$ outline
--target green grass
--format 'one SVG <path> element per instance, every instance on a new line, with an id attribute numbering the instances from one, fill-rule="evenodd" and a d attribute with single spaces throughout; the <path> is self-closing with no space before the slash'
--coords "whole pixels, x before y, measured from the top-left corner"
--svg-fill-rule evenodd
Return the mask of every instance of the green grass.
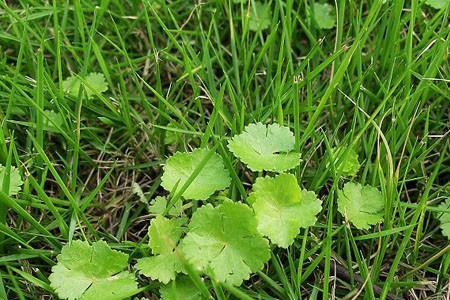
<path id="1" fill-rule="evenodd" d="M 21 194 L 11 197 L 0 191 L 0 299 L 45 299 L 56 296 L 49 284 L 48 276 L 62 246 L 74 239 L 93 241 L 103 239 L 114 248 L 130 254 L 130 267 L 147 252 L 147 229 L 151 218 L 146 203 L 158 195 L 168 195 L 160 186 L 161 166 L 171 153 L 207 146 L 220 154 L 231 173 L 232 185 L 225 195 L 237 202 L 245 199 L 257 174 L 250 172 L 227 150 L 227 140 L 253 121 L 288 125 L 295 134 L 296 148 L 302 155 L 301 165 L 293 171 L 302 187 L 315 191 L 323 201 L 323 209 L 315 226 L 301 232 L 294 244 L 287 249 L 272 247 L 272 258 L 265 268 L 239 287 L 217 284 L 205 292 L 217 299 L 365 299 L 386 298 L 438 299 L 448 294 L 450 256 L 448 239 L 442 235 L 436 215 L 437 206 L 450 196 L 450 70 L 449 7 L 437 11 L 419 0 L 366 1 L 336 0 L 336 28 L 323 31 L 311 17 L 313 1 L 276 0 L 262 1 L 270 4 L 270 27 L 259 31 L 249 31 L 249 11 L 256 1 L 237 3 L 231 0 L 191 1 L 119 1 L 115 0 L 83 1 L 0 0 L 0 163 L 7 168 L 14 166 L 20 170 L 24 183 Z M 349 178 L 340 178 L 324 159 L 326 151 L 339 145 L 352 145 L 358 153 L 362 166 L 355 181 L 379 187 L 385 199 L 384 223 L 368 231 L 361 231 L 347 224 L 337 210 L 337 192 Z M 82 77 L 92 72 L 103 73 L 109 90 L 88 100 L 81 90 L 76 98 L 63 93 L 63 80 L 74 74 Z M 159 297 L 159 284 L 139 276 L 139 285 L 144 288 L 139 297 Z M 137 184 L 145 194 L 140 200 L 131 187 Z M 193 268 L 189 272 L 199 286 L 205 287 Z M 181 196 L 179 192 L 170 200 L 174 203 Z"/>

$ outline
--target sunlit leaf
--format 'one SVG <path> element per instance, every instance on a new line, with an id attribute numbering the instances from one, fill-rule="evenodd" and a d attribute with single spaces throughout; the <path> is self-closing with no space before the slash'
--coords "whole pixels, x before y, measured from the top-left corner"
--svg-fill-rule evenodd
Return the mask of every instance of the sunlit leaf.
<path id="1" fill-rule="evenodd" d="M 381 193 L 374 187 L 368 185 L 362 186 L 361 184 L 349 182 L 345 184 L 344 188 L 338 191 L 338 211 L 358 229 L 369 229 L 371 225 L 375 225 L 383 220 L 384 199 Z"/>

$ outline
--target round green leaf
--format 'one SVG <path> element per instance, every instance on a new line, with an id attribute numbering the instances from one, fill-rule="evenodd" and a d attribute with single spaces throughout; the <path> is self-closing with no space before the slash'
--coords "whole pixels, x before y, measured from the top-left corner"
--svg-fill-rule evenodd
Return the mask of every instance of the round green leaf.
<path id="1" fill-rule="evenodd" d="M 88 98 L 92 98 L 96 93 L 100 94 L 108 90 L 108 86 L 106 82 L 103 74 L 99 73 L 90 73 L 85 77 L 85 81 L 86 81 L 88 85 L 84 85 L 85 93 Z M 78 97 L 80 87 L 83 82 L 79 78 L 75 76 L 70 76 L 63 81 L 63 88 L 65 92 L 69 94 L 73 97 Z"/>
<path id="2" fill-rule="evenodd" d="M 263 238 L 257 230 L 257 222 L 254 213 L 247 205 L 237 202 L 227 200 L 222 204 L 214 208 L 210 203 L 200 208 L 193 214 L 188 233 L 182 242 L 182 251 L 191 264 L 200 271 L 205 272 L 219 282 L 223 282 L 234 285 L 240 285 L 243 280 L 247 280 L 252 272 L 260 270 L 270 257 L 269 245 L 267 240 Z"/>
<path id="3" fill-rule="evenodd" d="M 333 12 L 334 10 L 333 6 L 327 3 L 319 3 L 315 2 L 314 5 L 314 18 L 316 22 L 320 29 L 331 29 L 335 26 L 336 20 L 336 18 Z"/>
<path id="4" fill-rule="evenodd" d="M 338 191 L 338 211 L 349 221 L 356 227 L 359 229 L 369 229 L 371 225 L 375 225 L 383 220 L 384 200 L 381 193 L 374 187 L 368 185 L 364 186 L 363 185 L 349 182 L 345 185 L 343 189 Z"/>
<path id="5" fill-rule="evenodd" d="M 252 5 L 250 9 L 249 24 L 249 29 L 252 31 L 257 31 L 266 29 L 270 26 L 271 20 L 271 11 L 270 4 L 268 3 L 255 2 L 254 5 Z"/>
<path id="6" fill-rule="evenodd" d="M 321 210 L 321 201 L 316 198 L 314 192 L 309 192 L 305 190 L 301 190 L 294 175 L 290 174 L 281 174 L 275 177 L 270 177 L 258 178 L 253 186 L 253 191 L 248 199 L 252 204 L 258 223 L 258 230 L 270 239 L 272 243 L 276 244 L 281 247 L 286 248 L 293 243 L 294 239 L 298 235 L 300 227 L 306 228 L 313 225 L 316 221 L 316 216 Z"/>
<path id="7" fill-rule="evenodd" d="M 245 131 L 241 134 L 233 137 L 229 142 L 228 146 L 231 152 L 249 167 L 252 171 L 267 171 L 282 172 L 296 167 L 300 162 L 300 154 L 293 151 L 295 143 L 295 139 L 288 127 L 284 127 L 277 124 L 264 125 L 260 122 L 255 124 L 250 124 L 245 127 Z"/>
<path id="8" fill-rule="evenodd" d="M 44 123 L 43 121 L 45 130 L 46 130 L 50 132 L 54 132 L 58 133 L 59 131 L 58 127 L 62 128 L 64 121 L 63 116 L 59 113 L 52 110 L 45 110 L 46 118 L 45 116 Z"/>
<path id="9" fill-rule="evenodd" d="M 227 170 L 225 169 L 222 158 L 218 154 L 214 153 L 213 155 L 202 168 L 198 175 L 184 192 L 182 196 L 186 199 L 197 200 L 204 200 L 210 197 L 216 191 L 225 189 L 230 185 L 231 179 Z M 179 190 L 186 182 L 210 150 L 199 148 L 189 153 L 177 152 L 172 157 L 168 158 L 164 167 L 164 173 L 162 177 L 162 187 L 173 194 L 175 186 Z"/>
<path id="10" fill-rule="evenodd" d="M 76 240 L 62 248 L 61 254 L 57 255 L 58 262 L 52 269 L 52 273 L 49 278 L 52 286 L 60 298 L 65 299 L 98 300 L 121 300 L 136 294 L 138 290 L 134 275 L 124 270 L 128 265 L 128 255 L 121 252 L 110 249 L 106 242 L 102 241 L 95 242 L 91 245 L 84 241 Z"/>

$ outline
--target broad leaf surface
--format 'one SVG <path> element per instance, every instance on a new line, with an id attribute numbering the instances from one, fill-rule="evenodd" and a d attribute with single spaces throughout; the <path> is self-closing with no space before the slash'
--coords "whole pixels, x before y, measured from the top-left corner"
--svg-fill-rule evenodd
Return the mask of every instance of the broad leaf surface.
<path id="1" fill-rule="evenodd" d="M 92 98 L 96 93 L 100 94 L 108 90 L 108 86 L 105 79 L 103 74 L 99 73 L 91 73 L 86 76 L 85 80 L 88 85 L 84 84 L 85 93 L 88 98 Z M 63 88 L 65 92 L 69 94 L 73 97 L 78 97 L 79 91 L 82 81 L 78 77 L 74 76 L 70 76 L 63 81 Z"/>
<path id="2" fill-rule="evenodd" d="M 201 293 L 198 289 L 193 283 L 189 277 L 185 276 L 180 276 L 180 277 L 168 284 L 163 286 L 160 288 L 161 300 L 200 300 L 205 299 Z"/>
<path id="3" fill-rule="evenodd" d="M 300 162 L 300 154 L 293 151 L 295 142 L 294 136 L 288 127 L 284 127 L 277 124 L 264 125 L 260 122 L 255 124 L 250 124 L 245 127 L 245 131 L 241 134 L 233 137 L 229 142 L 228 146 L 231 152 L 249 167 L 252 171 L 268 171 L 281 172 L 296 167 Z"/>
<path id="4" fill-rule="evenodd" d="M 227 170 L 225 169 L 222 158 L 218 154 L 214 153 L 204 166 L 200 172 L 189 186 L 184 192 L 182 196 L 186 199 L 197 200 L 205 200 L 211 196 L 216 191 L 225 189 L 230 185 L 231 179 Z M 173 193 L 175 188 L 180 189 L 186 182 L 203 159 L 209 153 L 208 149 L 200 148 L 188 153 L 178 152 L 168 158 L 164 167 L 164 172 L 161 185 L 168 191 Z"/>
<path id="5" fill-rule="evenodd" d="M 151 201 L 148 209 L 150 213 L 157 215 L 159 214 L 163 214 L 166 209 L 168 202 L 166 198 L 166 197 L 161 196 L 157 196 L 156 198 Z M 169 210 L 168 214 L 172 216 L 179 216 L 183 211 L 183 204 L 181 200 L 181 199 L 175 203 Z"/>
<path id="6" fill-rule="evenodd" d="M 193 214 L 188 233 L 182 242 L 182 251 L 193 266 L 211 276 L 217 281 L 239 286 L 243 280 L 249 279 L 251 273 L 261 270 L 264 264 L 270 257 L 269 245 L 267 240 L 263 238 L 257 230 L 257 222 L 254 213 L 247 205 L 237 202 L 227 200 L 215 208 L 210 203 L 200 208 Z"/>
<path id="7" fill-rule="evenodd" d="M 314 18 L 319 28 L 324 29 L 331 29 L 335 26 L 336 20 L 336 18 L 334 14 L 334 10 L 333 6 L 327 3 L 319 3 L 315 2 L 314 5 Z"/>
<path id="8" fill-rule="evenodd" d="M 61 254 L 58 255 L 58 262 L 52 269 L 52 273 L 49 278 L 52 286 L 60 298 L 65 299 L 100 300 L 120 300 L 131 296 L 137 293 L 137 285 L 134 275 L 124 270 L 128 265 L 128 255 L 118 251 L 110 249 L 106 242 L 102 241 L 95 242 L 91 245 L 84 241 L 76 240 L 62 248 Z"/>
<path id="9" fill-rule="evenodd" d="M 254 5 L 251 6 L 250 10 L 249 29 L 252 31 L 257 31 L 266 29 L 270 26 L 271 22 L 271 11 L 270 4 L 268 3 L 255 2 Z"/>
<path id="10" fill-rule="evenodd" d="M 349 221 L 356 227 L 359 229 L 369 229 L 371 225 L 375 225 L 383 220 L 384 199 L 381 193 L 374 187 L 368 185 L 364 186 L 360 184 L 352 183 L 346 183 L 343 189 L 338 191 L 338 211 Z"/>
<path id="11" fill-rule="evenodd" d="M 136 268 L 143 274 L 155 280 L 158 280 L 164 283 L 167 283 L 171 280 L 175 280 L 176 274 L 183 271 L 182 265 L 176 253 L 176 249 L 182 233 L 182 229 L 175 219 L 170 220 L 160 215 L 153 220 L 149 229 L 149 245 L 153 252 L 154 256 L 141 258 L 136 265 Z"/>
<path id="12" fill-rule="evenodd" d="M 425 3 L 430 6 L 436 9 L 440 9 L 448 7 L 450 3 L 450 0 L 426 0 Z"/>
<path id="13" fill-rule="evenodd" d="M 294 175 L 290 174 L 281 174 L 275 177 L 270 177 L 258 178 L 253 186 L 253 192 L 248 199 L 252 204 L 254 210 L 258 221 L 258 230 L 275 244 L 281 247 L 286 248 L 293 243 L 294 239 L 298 235 L 300 227 L 306 228 L 315 224 L 316 220 L 316 215 L 321 211 L 321 201 L 317 199 L 314 193 L 305 190 L 301 190 Z"/>

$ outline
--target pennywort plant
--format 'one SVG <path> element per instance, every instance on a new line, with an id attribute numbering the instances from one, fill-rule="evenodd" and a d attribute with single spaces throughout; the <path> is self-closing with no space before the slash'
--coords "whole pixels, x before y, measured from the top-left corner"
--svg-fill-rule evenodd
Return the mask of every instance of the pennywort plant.
<path id="1" fill-rule="evenodd" d="M 92 98 L 96 94 L 100 94 L 108 90 L 108 86 L 105 79 L 104 75 L 100 73 L 89 73 L 85 78 L 81 79 L 80 75 L 74 75 L 67 78 L 63 81 L 63 88 L 65 92 L 75 98 L 78 97 L 79 92 L 81 87 L 83 87 L 87 98 Z"/>
<path id="2" fill-rule="evenodd" d="M 97 300 L 102 299 L 117 300 L 124 299 L 138 293 L 137 283 L 134 275 L 126 270 L 128 266 L 128 255 L 119 251 L 113 250 L 103 241 L 98 241 L 90 245 L 86 241 L 75 240 L 71 244 L 64 246 L 57 258 L 58 262 L 52 269 L 52 273 L 49 278 L 52 286 L 60 298 L 67 299 Z"/>
<path id="3" fill-rule="evenodd" d="M 283 172 L 298 166 L 300 162 L 300 153 L 294 151 L 295 139 L 289 128 L 275 124 L 265 125 L 261 123 L 247 125 L 243 133 L 232 138 L 228 145 L 229 150 L 253 171 L 262 171 Z"/>
<path id="4" fill-rule="evenodd" d="M 251 170 L 258 174 L 245 201 L 231 201 L 224 192 L 218 197 L 212 197 L 215 193 L 227 189 L 231 183 L 230 173 L 220 156 L 213 149 L 199 148 L 189 152 L 177 152 L 167 159 L 163 169 L 161 185 L 170 195 L 158 196 L 149 203 L 148 210 L 153 216 L 148 231 L 148 255 L 138 259 L 134 267 L 137 273 L 161 283 L 161 299 L 203 299 L 207 296 L 200 290 L 192 272 L 209 279 L 212 285 L 222 284 L 226 287 L 239 286 L 256 272 L 260 271 L 271 258 L 271 247 L 287 248 L 294 243 L 301 229 L 314 226 L 322 209 L 322 202 L 314 192 L 301 188 L 296 175 L 287 172 L 300 164 L 300 154 L 294 150 L 295 140 L 290 128 L 274 124 L 255 123 L 246 126 L 243 132 L 229 140 L 228 149 Z M 92 243 L 77 240 L 64 247 L 50 277 L 51 285 L 60 297 L 66 299 L 121 299 L 132 296 L 139 291 L 134 274 L 128 270 L 128 255 L 112 249 L 103 241 Z M 371 186 L 349 181 L 338 192 L 337 202 L 339 211 L 348 224 L 360 229 L 367 229 L 383 220 L 384 199 L 379 190 Z M 328 165 L 338 171 L 338 179 L 354 178 L 360 167 L 356 151 L 342 147 L 332 148 Z M 448 216 L 440 215 L 444 234 L 448 234 Z M 186 213 L 183 203 L 192 200 L 192 214 Z M 20 182 L 17 177 L 12 183 L 16 188 Z M 210 286 L 207 280 L 201 283 Z"/>

